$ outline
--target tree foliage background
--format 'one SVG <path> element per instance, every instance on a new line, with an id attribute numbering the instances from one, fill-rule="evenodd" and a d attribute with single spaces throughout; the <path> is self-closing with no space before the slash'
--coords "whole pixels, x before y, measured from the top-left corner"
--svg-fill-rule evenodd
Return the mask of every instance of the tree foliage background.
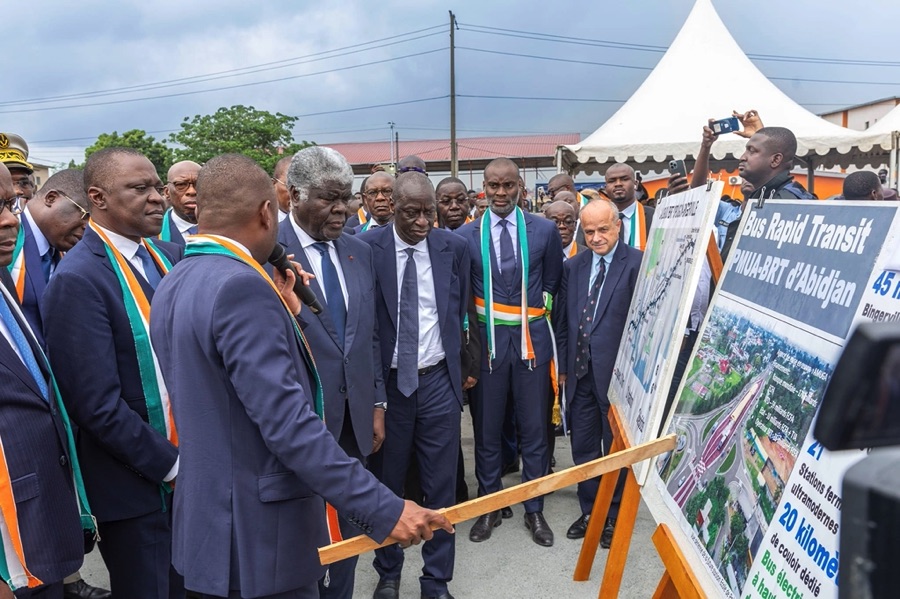
<path id="1" fill-rule="evenodd" d="M 266 172 L 271 172 L 276 162 L 284 155 L 291 155 L 312 143 L 304 141 L 298 143 L 294 141 L 292 129 L 298 118 L 278 113 L 257 110 L 251 106 L 236 105 L 228 108 L 219 108 L 214 114 L 185 117 L 180 125 L 180 130 L 170 135 L 168 140 L 157 140 L 143 130 L 135 129 L 119 134 L 115 131 L 101 134 L 95 142 L 85 150 L 85 160 L 96 151 L 109 147 L 127 147 L 139 150 L 154 164 L 161 180 L 165 182 L 168 169 L 175 161 L 192 160 L 201 164 L 213 157 L 225 153 L 238 153 L 253 158 Z M 69 168 L 81 168 L 84 164 L 78 165 L 71 161 Z"/>

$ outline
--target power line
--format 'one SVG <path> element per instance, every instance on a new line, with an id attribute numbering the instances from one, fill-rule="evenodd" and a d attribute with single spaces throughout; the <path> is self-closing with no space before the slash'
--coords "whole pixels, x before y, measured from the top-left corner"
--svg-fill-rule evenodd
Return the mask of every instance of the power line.
<path id="1" fill-rule="evenodd" d="M 577 102 L 615 103 L 622 104 L 626 101 L 615 99 L 579 98 L 542 97 L 509 96 L 491 95 L 475 95 L 459 94 L 459 97 L 469 98 L 488 99 L 518 100 L 539 101 L 554 101 Z"/>
<path id="2" fill-rule="evenodd" d="M 446 50 L 446 47 L 365 63 L 315 72 L 255 82 L 251 82 L 220 87 L 169 94 L 128 99 L 53 107 L 9 110 L 0 110 L 0 114 L 7 114 L 41 112 L 55 110 L 61 110 L 73 108 L 92 107 L 178 97 L 248 87 L 270 83 L 280 82 L 319 75 L 355 69 L 409 58 L 422 56 Z"/>
<path id="3" fill-rule="evenodd" d="M 92 97 L 98 97 L 186 85 L 262 72 L 346 56 L 439 35 L 444 32 L 438 32 L 366 48 L 359 47 L 415 34 L 435 28 L 431 27 L 373 41 L 286 59 L 210 73 L 151 83 L 140 84 L 118 88 L 64 95 L 20 100 L 0 101 L 0 106 L 26 105 Z M 321 56 L 325 54 L 332 54 L 350 49 L 350 51 L 330 56 Z"/>

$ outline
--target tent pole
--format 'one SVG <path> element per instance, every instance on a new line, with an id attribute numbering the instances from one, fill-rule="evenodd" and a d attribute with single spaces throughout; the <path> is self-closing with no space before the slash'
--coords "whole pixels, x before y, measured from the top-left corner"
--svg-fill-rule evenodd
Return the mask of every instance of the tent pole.
<path id="1" fill-rule="evenodd" d="M 812 156 L 807 157 L 807 189 L 810 193 L 815 194 L 814 187 L 815 182 L 814 173 L 815 166 L 814 164 L 814 160 Z"/>
<path id="2" fill-rule="evenodd" d="M 900 167 L 900 161 L 898 161 L 898 157 L 900 157 L 900 153 L 898 153 L 898 142 L 900 142 L 900 134 L 897 132 L 892 132 L 892 141 L 888 169 L 889 167 L 889 175 L 890 187 L 897 189 L 898 187 L 898 177 L 900 177 L 900 172 L 898 172 L 898 167 Z"/>

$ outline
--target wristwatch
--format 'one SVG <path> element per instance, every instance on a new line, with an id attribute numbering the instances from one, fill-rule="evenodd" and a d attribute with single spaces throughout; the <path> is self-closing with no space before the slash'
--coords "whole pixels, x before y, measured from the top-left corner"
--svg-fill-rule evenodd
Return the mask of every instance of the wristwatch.
<path id="1" fill-rule="evenodd" d="M 386 412 L 387 410 L 387 402 L 378 402 L 374 404 L 374 408 L 379 408 Z"/>

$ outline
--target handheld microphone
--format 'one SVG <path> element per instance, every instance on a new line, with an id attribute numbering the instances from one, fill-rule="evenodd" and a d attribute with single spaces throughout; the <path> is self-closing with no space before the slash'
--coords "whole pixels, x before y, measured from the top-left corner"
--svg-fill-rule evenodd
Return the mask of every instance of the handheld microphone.
<path id="1" fill-rule="evenodd" d="M 315 314 L 321 313 L 322 307 L 315 293 L 309 286 L 305 285 L 297 271 L 288 259 L 285 251 L 283 247 L 280 243 L 276 243 L 267 261 L 271 264 L 283 274 L 285 274 L 289 268 L 294 274 L 296 278 L 292 289 L 305 305 Z"/>

